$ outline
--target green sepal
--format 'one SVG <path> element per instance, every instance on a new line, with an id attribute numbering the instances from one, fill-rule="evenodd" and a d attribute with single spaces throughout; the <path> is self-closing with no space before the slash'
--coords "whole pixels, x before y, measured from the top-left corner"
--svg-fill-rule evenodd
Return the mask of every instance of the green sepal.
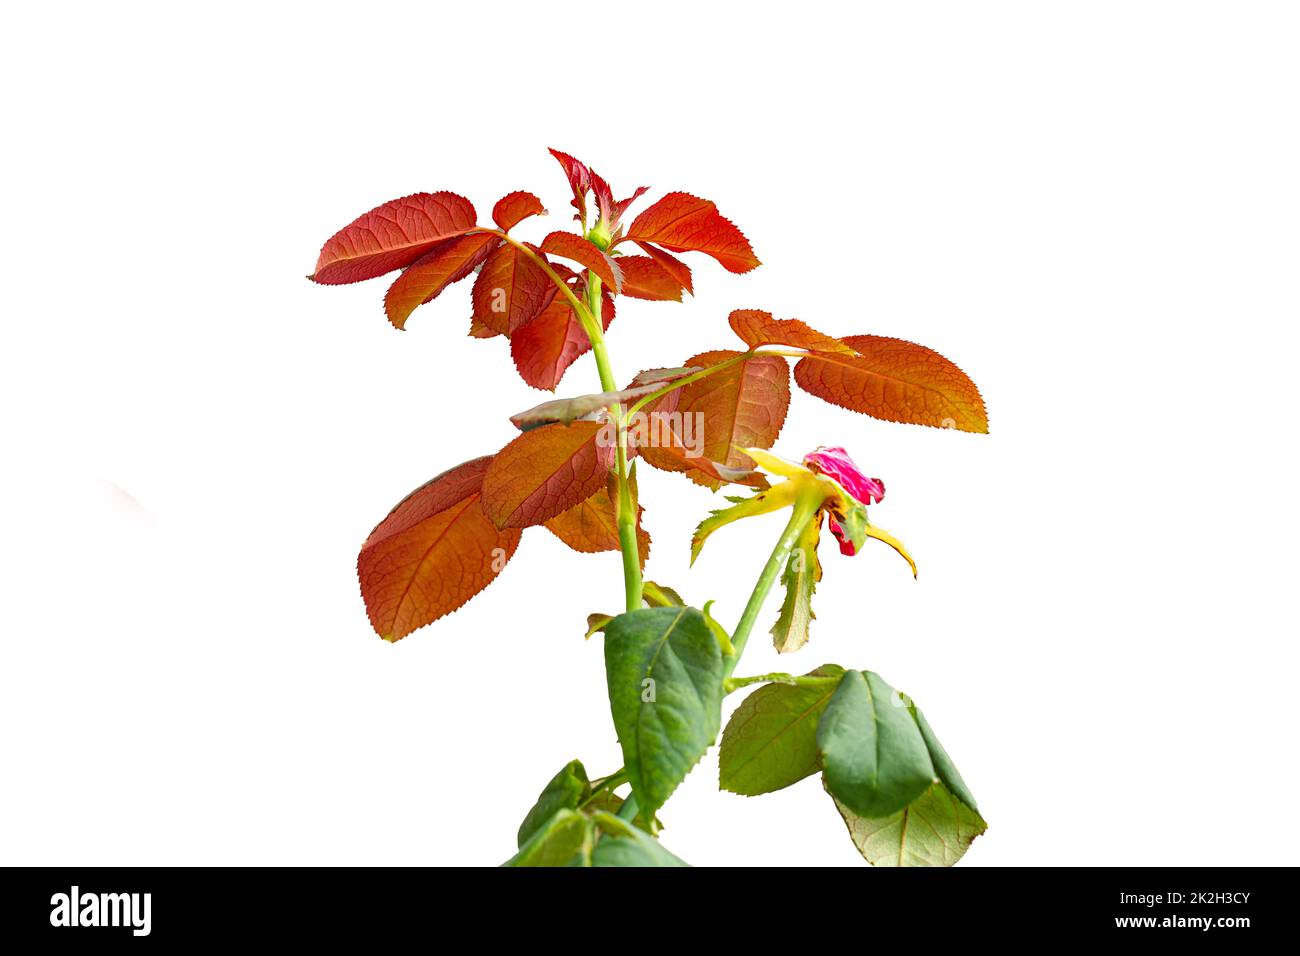
<path id="1" fill-rule="evenodd" d="M 797 650 L 809 641 L 809 625 L 815 618 L 811 603 L 816 586 L 823 575 L 817 552 L 820 535 L 820 518 L 805 525 L 791 552 L 781 580 L 785 588 L 785 596 L 778 618 L 771 631 L 778 653 L 789 653 Z"/>
<path id="2" fill-rule="evenodd" d="M 793 505 L 800 489 L 797 482 L 786 481 L 773 486 L 748 498 L 741 499 L 731 507 L 711 511 L 709 516 L 698 525 L 691 542 L 691 565 L 697 559 L 706 540 L 714 531 L 739 519 L 765 514 Z"/>
<path id="3" fill-rule="evenodd" d="M 725 656 L 731 657 L 735 655 L 735 650 L 729 634 L 723 626 L 711 616 L 711 607 L 716 601 L 707 601 L 702 609 L 706 623 L 717 641 L 722 652 Z"/>
<path id="4" fill-rule="evenodd" d="M 852 506 L 847 508 L 836 508 L 835 517 L 841 528 L 844 535 L 853 543 L 855 553 L 860 552 L 869 534 L 868 529 L 870 525 L 866 507 L 858 503 L 854 502 Z"/>

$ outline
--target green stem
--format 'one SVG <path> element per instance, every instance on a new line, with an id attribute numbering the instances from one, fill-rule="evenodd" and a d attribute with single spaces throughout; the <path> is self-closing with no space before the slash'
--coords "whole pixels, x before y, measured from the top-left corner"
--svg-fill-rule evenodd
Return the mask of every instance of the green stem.
<path id="1" fill-rule="evenodd" d="M 586 302 L 585 314 L 579 313 L 580 321 L 591 343 L 593 355 L 595 358 L 602 391 L 611 392 L 618 390 L 618 384 L 613 374 L 603 334 L 602 309 L 601 295 L 602 291 L 602 280 L 588 270 L 587 277 Z"/>
<path id="2" fill-rule="evenodd" d="M 630 486 L 625 422 L 621 406 L 616 404 L 610 408 L 617 427 L 616 468 L 618 488 L 617 515 L 619 537 L 624 569 L 626 609 L 630 611 L 642 608 L 642 581 L 639 550 L 636 532 L 636 508 Z M 483 230 L 498 236 L 530 257 L 545 273 L 561 293 L 567 298 L 591 344 L 603 392 L 618 391 L 603 335 L 601 280 L 588 270 L 585 302 L 578 299 L 568 285 L 549 265 L 545 260 L 526 245 L 498 230 Z"/>
<path id="3" fill-rule="evenodd" d="M 616 470 L 618 487 L 617 519 L 624 574 L 626 611 L 633 611 L 642 608 L 642 579 L 639 548 L 636 532 L 636 504 L 633 500 L 628 473 L 626 426 L 621 406 L 615 405 L 611 409 L 617 428 Z M 613 375 L 603 335 L 601 280 L 588 270 L 587 303 L 587 316 L 579 315 L 592 346 L 602 389 L 607 392 L 618 391 L 618 385 Z M 635 794 L 629 794 L 616 815 L 623 820 L 635 821 L 639 808 Z"/>
<path id="4" fill-rule="evenodd" d="M 640 557 L 636 531 L 636 506 L 629 477 L 626 425 L 631 415 L 663 395 L 759 354 L 772 354 L 800 357 L 805 353 L 791 350 L 750 351 L 680 379 L 641 399 L 625 414 L 619 403 L 610 407 L 617 426 L 616 470 L 618 488 L 617 521 L 624 568 L 626 610 L 639 610 L 643 604 Z M 807 522 L 812 519 L 822 500 L 810 496 L 798 498 L 788 524 L 764 568 L 732 637 L 734 652 L 725 663 L 725 678 L 730 690 L 747 683 L 772 677 L 788 678 L 790 675 L 770 675 L 737 681 L 730 680 L 763 605 Z M 618 390 L 603 336 L 601 280 L 588 270 L 585 302 L 581 301 L 545 260 L 531 249 L 502 232 L 488 229 L 527 254 L 539 265 L 570 303 L 590 341 L 602 390 L 610 393 Z M 634 822 L 640 809 L 634 792 L 621 804 L 617 817 Z M 627 781 L 626 771 L 620 771 L 600 782 L 597 793 Z"/>
<path id="5" fill-rule="evenodd" d="M 636 531 L 636 504 L 633 497 L 629 476 L 626 427 L 621 406 L 616 404 L 610 409 L 617 425 L 616 468 L 619 499 L 616 503 L 617 523 L 624 574 L 626 611 L 633 611 L 642 608 L 642 580 L 639 549 Z M 588 270 L 586 315 L 578 315 L 591 344 L 602 388 L 606 392 L 618 391 L 618 387 L 611 368 L 601 326 L 601 280 Z"/>
<path id="6" fill-rule="evenodd" d="M 501 230 L 481 229 L 476 232 L 491 234 L 500 238 L 529 257 L 549 278 L 561 294 L 565 296 L 585 329 L 593 323 L 599 332 L 600 325 L 589 311 L 587 305 L 578 299 L 566 282 L 552 269 L 544 257 L 540 256 L 524 243 L 520 242 Z M 608 391 L 615 390 L 611 384 L 602 389 Z M 597 315 L 599 312 L 599 298 L 597 298 Z M 600 345 L 603 352 L 603 337 Z M 606 368 L 608 368 L 608 361 L 606 356 Z M 614 382 L 611 374 L 609 381 Z M 601 382 L 604 386 L 604 377 Z"/>
<path id="7" fill-rule="evenodd" d="M 625 586 L 626 610 L 631 611 L 641 609 L 643 602 L 643 593 L 639 546 L 636 530 L 636 503 L 633 498 L 628 473 L 625 432 L 621 426 L 619 432 L 619 446 L 617 450 L 617 470 L 619 498 L 617 514 L 619 537 L 623 560 Z"/>
<path id="8" fill-rule="evenodd" d="M 816 513 L 823 500 L 819 490 L 814 494 L 805 494 L 796 499 L 791 517 L 760 575 L 755 587 L 732 636 L 734 655 L 726 659 L 724 676 L 729 679 L 740 659 L 750 634 L 765 601 L 773 585 L 782 571 L 803 529 Z"/>
<path id="9" fill-rule="evenodd" d="M 624 571 L 626 610 L 631 611 L 642 608 L 642 581 L 639 549 L 636 532 L 636 507 L 631 491 L 628 469 L 626 426 L 621 406 L 616 404 L 610 409 L 617 427 L 616 469 L 618 488 L 617 516 Z M 543 259 L 525 245 L 502 233 L 495 233 L 531 257 L 544 271 L 570 303 L 591 344 L 602 390 L 607 392 L 618 391 L 618 385 L 613 373 L 603 334 L 601 280 L 588 270 L 586 302 L 580 301 L 568 286 Z M 618 817 L 627 820 L 635 820 L 638 810 L 638 800 L 631 793 L 618 810 Z"/>
<path id="10" fill-rule="evenodd" d="M 628 781 L 626 769 L 620 769 L 614 773 L 593 783 L 591 794 L 583 805 L 588 804 L 606 790 L 612 791 Z"/>
<path id="11" fill-rule="evenodd" d="M 616 815 L 622 819 L 630 821 L 635 821 L 639 810 L 639 806 L 635 794 L 631 793 L 619 808 Z"/>
<path id="12" fill-rule="evenodd" d="M 777 683 L 794 686 L 816 687 L 839 682 L 840 677 L 796 676 L 781 672 L 738 678 L 727 678 L 724 682 L 724 693 L 729 694 L 744 687 L 757 683 Z"/>

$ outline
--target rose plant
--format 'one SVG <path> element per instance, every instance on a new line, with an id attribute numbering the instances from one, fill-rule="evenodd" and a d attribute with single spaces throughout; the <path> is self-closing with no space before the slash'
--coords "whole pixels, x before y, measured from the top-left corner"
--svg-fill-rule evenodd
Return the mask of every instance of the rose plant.
<path id="1" fill-rule="evenodd" d="M 377 206 L 326 241 L 311 279 L 331 286 L 398 272 L 383 301 L 391 325 L 403 330 L 413 311 L 472 274 L 470 336 L 505 339 L 519 375 L 531 387 L 554 392 L 573 361 L 590 350 L 599 374 L 599 391 L 545 402 L 511 418 L 520 434 L 499 451 L 456 465 L 422 485 L 395 506 L 362 544 L 357 566 L 364 605 L 375 632 L 394 642 L 462 606 L 495 579 L 515 552 L 525 528 L 543 527 L 577 552 L 620 551 L 624 577 L 623 612 L 589 616 L 586 635 L 603 634 L 609 701 L 624 766 L 594 778 L 574 759 L 547 782 L 520 826 L 511 866 L 684 866 L 659 840 L 661 810 L 687 774 L 720 736 L 720 788 L 750 796 L 780 790 L 818 772 L 858 851 L 875 865 L 952 865 L 986 827 L 973 797 L 917 705 L 874 673 L 826 663 L 802 675 L 734 673 L 770 592 L 779 581 L 786 592 L 771 633 L 780 652 L 795 652 L 808 641 L 814 591 L 823 574 L 817 547 L 825 526 L 848 557 L 876 538 L 917 568 L 902 543 L 868 517 L 885 496 L 884 483 L 862 472 L 842 447 L 817 448 L 793 463 L 771 453 L 789 408 L 791 380 L 822 400 L 881 420 L 987 433 L 986 409 L 976 385 L 957 366 L 931 349 L 903 340 L 868 334 L 835 337 L 753 308 L 733 311 L 728 321 L 741 346 L 704 351 L 673 366 L 647 368 L 623 384 L 615 377 L 605 340 L 619 298 L 680 302 L 695 280 L 682 254 L 703 253 L 734 274 L 760 265 L 746 237 L 710 201 L 671 191 L 626 221 L 645 186 L 619 201 L 604 178 L 574 157 L 551 149 L 569 182 L 576 229 L 551 231 L 536 242 L 518 238 L 516 228 L 546 211 L 531 192 L 512 191 L 494 205 L 490 224 L 481 224 L 470 201 L 452 192 L 418 193 Z M 743 492 L 702 521 L 691 544 L 692 560 L 717 529 L 748 516 L 789 509 L 789 516 L 738 622 L 730 629 L 668 587 L 642 578 L 651 540 L 642 527 L 636 473 L 637 458 L 713 490 L 734 485 Z M 722 700 L 742 690 L 748 693 L 722 729 Z"/>

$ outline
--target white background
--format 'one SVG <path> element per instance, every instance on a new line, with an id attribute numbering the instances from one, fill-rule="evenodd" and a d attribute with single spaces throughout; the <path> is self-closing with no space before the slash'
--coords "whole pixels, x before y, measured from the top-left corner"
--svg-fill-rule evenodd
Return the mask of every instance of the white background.
<path id="1" fill-rule="evenodd" d="M 0 862 L 34 864 L 499 863 L 540 786 L 573 756 L 602 774 L 620 763 L 607 709 L 600 643 L 582 641 L 584 615 L 620 603 L 618 556 L 573 554 L 543 531 L 530 532 L 500 581 L 458 613 L 390 647 L 369 631 L 354 575 L 356 548 L 393 503 L 431 475 L 510 439 L 509 415 L 544 398 L 518 381 L 502 342 L 467 339 L 468 282 L 417 312 L 400 334 L 382 316 L 383 281 L 330 289 L 306 282 L 322 241 L 365 209 L 416 190 L 455 189 L 485 216 L 507 190 L 536 191 L 553 214 L 520 229 L 530 239 L 565 225 L 566 187 L 547 145 L 574 152 L 626 192 L 638 184 L 708 196 L 746 231 L 765 265 L 743 277 L 693 256 L 698 296 L 682 305 L 624 300 L 608 339 L 619 377 L 732 343 L 725 314 L 741 306 L 802 318 L 830 334 L 879 333 L 922 341 L 957 360 L 984 389 L 993 432 L 983 437 L 875 422 L 797 393 L 776 451 L 794 459 L 817 444 L 842 444 L 890 490 L 872 517 L 904 539 L 920 562 L 919 581 L 882 545 L 848 561 L 825 542 L 812 643 L 795 658 L 777 658 L 760 626 L 742 670 L 807 669 L 826 661 L 873 669 L 920 701 L 991 822 L 966 864 L 1250 864 L 1295 862 L 1295 708 L 1297 229 L 1300 214 L 1296 8 L 1271 3 L 608 4 L 418 4 L 24 5 L 8 11 L 3 37 L 3 493 L 0 499 Z M 719 793 L 711 754 L 664 810 L 666 846 L 693 863 L 863 865 L 815 779 L 756 800 Z M 679 477 L 643 469 L 641 489 L 655 545 L 648 573 L 733 623 L 783 520 L 775 516 L 720 531 L 688 576 L 688 534 L 715 499 Z M 594 390 L 590 356 L 571 368 L 563 392 Z"/>

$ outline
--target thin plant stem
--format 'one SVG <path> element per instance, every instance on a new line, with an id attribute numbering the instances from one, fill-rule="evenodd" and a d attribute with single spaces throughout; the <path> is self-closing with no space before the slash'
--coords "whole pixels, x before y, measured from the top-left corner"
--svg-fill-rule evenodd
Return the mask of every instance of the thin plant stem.
<path id="1" fill-rule="evenodd" d="M 812 520 L 823 500 L 819 493 L 814 495 L 801 495 L 795 502 L 790 519 L 762 571 L 732 636 L 734 655 L 727 658 L 724 664 L 724 677 L 730 678 L 740 659 L 755 622 L 770 591 L 784 567 L 793 548 L 807 523 Z"/>

